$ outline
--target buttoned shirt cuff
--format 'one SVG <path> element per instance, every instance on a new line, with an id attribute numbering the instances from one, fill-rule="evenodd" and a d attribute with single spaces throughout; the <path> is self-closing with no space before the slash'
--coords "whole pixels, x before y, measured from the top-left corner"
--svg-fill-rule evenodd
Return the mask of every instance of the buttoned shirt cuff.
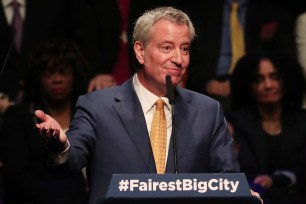
<path id="1" fill-rule="evenodd" d="M 69 154 L 70 144 L 68 140 L 67 141 L 67 147 L 64 151 L 60 153 L 56 153 L 49 151 L 48 154 L 48 160 L 47 164 L 50 166 L 56 166 L 62 164 L 64 164 L 69 158 L 70 152 Z"/>

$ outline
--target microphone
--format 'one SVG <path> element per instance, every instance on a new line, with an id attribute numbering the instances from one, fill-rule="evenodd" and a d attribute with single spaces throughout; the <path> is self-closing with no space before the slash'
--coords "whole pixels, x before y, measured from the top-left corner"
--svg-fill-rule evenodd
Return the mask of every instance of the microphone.
<path id="1" fill-rule="evenodd" d="M 174 91 L 171 77 L 170 75 L 166 75 L 165 79 L 166 81 L 167 93 L 167 97 L 169 101 L 170 105 L 174 105 Z"/>
<path id="2" fill-rule="evenodd" d="M 175 129 L 174 124 L 175 126 L 174 119 L 174 88 L 172 82 L 171 76 L 170 75 L 166 75 L 165 79 L 166 83 L 167 91 L 167 97 L 171 106 L 172 106 L 171 112 L 172 122 L 172 129 L 171 136 L 173 139 L 173 144 L 172 149 L 173 147 L 174 160 L 174 165 L 176 175 L 178 172 L 177 157 L 176 142 L 175 133 Z"/>

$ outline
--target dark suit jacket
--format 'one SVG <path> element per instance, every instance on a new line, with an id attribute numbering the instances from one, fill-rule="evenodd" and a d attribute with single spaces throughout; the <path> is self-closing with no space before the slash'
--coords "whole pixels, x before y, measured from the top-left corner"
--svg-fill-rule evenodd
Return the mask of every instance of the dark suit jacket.
<path id="1" fill-rule="evenodd" d="M 132 84 L 132 78 L 120 87 L 114 87 L 94 92 L 80 97 L 76 106 L 76 113 L 71 124 L 70 129 L 67 134 L 71 145 L 69 162 L 63 168 L 67 169 L 67 166 L 73 169 L 79 169 L 86 165 L 90 184 L 90 204 L 93 204 L 96 198 L 105 196 L 112 174 L 119 173 L 156 173 L 156 169 L 144 115 L 138 98 Z M 178 173 L 198 173 L 221 172 L 238 172 L 239 167 L 233 150 L 232 141 L 227 128 L 222 109 L 216 101 L 198 93 L 177 87 L 175 95 L 175 124 L 174 124 L 177 149 Z M 169 153 L 166 170 L 167 173 L 175 173 L 174 165 L 173 152 L 170 143 Z"/>
<path id="2" fill-rule="evenodd" d="M 48 0 L 44 1 L 36 0 L 26 0 L 26 10 L 23 31 L 21 50 L 21 52 L 17 53 L 13 44 L 12 51 L 8 51 L 10 46 L 13 42 L 13 33 L 11 27 L 8 25 L 1 2 L 0 3 L 0 39 L 1 43 L 0 50 L 0 65 L 3 70 L 2 76 L 0 76 L 0 91 L 7 92 L 13 101 L 20 88 L 20 80 L 22 77 L 24 71 L 24 65 L 29 53 L 35 44 L 41 41 L 48 40 L 54 38 L 61 38 L 65 39 L 69 34 L 69 24 L 67 23 L 68 19 L 68 4 L 66 0 Z M 8 54 L 8 59 L 4 67 L 3 66 L 5 59 Z"/>
<path id="3" fill-rule="evenodd" d="M 237 142 L 240 143 L 240 152 L 239 154 L 241 170 L 246 172 L 247 176 L 252 178 L 260 174 L 265 174 L 269 173 L 268 170 L 269 163 L 267 155 L 268 153 L 269 147 L 266 140 L 266 136 L 262 127 L 260 116 L 256 111 L 249 109 L 242 109 L 234 113 L 236 129 Z M 298 111 L 293 111 L 285 110 L 282 117 L 282 131 L 280 139 L 281 139 L 281 150 L 280 160 L 284 170 L 295 171 L 300 157 L 306 145 L 306 128 L 305 124 L 306 118 L 306 113 L 304 110 Z"/>
<path id="4" fill-rule="evenodd" d="M 197 36 L 192 46 L 191 53 L 191 61 L 188 69 L 187 88 L 201 93 L 205 92 L 205 87 L 208 81 L 214 79 L 220 54 L 222 32 L 223 10 L 223 0 L 206 0 L 202 2 L 198 1 L 184 2 L 179 6 L 190 15 L 196 30 Z M 295 45 L 293 31 L 293 21 L 290 15 L 274 6 L 266 3 L 259 3 L 258 1 L 250 0 L 247 9 L 245 24 L 245 38 L 246 54 L 250 54 L 254 52 L 258 52 L 285 51 L 285 52 L 295 56 Z"/>
<path id="5" fill-rule="evenodd" d="M 235 120 L 233 120 L 235 124 L 235 137 L 240 149 L 238 156 L 242 172 L 245 172 L 248 179 L 252 180 L 259 175 L 265 174 L 273 176 L 273 173 L 269 167 L 270 162 L 269 153 L 269 148 L 271 148 L 268 144 L 266 135 L 264 132 L 259 114 L 253 109 L 244 108 L 235 112 L 234 115 Z M 306 128 L 305 124 L 306 118 L 306 112 L 303 110 L 298 111 L 288 110 L 284 110 L 282 117 L 282 132 L 280 136 L 280 142 L 279 169 L 274 169 L 274 171 L 279 170 L 291 171 L 296 174 L 302 159 L 301 155 L 306 147 Z M 280 178 L 274 177 L 274 184 L 272 189 L 266 194 L 272 199 L 281 199 L 285 204 L 285 199 L 289 199 L 294 191 L 287 190 L 290 188 L 283 188 Z"/>

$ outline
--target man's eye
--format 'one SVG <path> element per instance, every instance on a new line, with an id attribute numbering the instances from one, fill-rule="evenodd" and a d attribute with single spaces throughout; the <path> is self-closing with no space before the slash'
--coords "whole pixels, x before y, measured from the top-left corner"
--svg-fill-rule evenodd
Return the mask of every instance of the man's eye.
<path id="1" fill-rule="evenodd" d="M 171 47 L 169 46 L 162 46 L 161 49 L 161 51 L 165 52 L 169 52 L 171 49 Z"/>
<path id="2" fill-rule="evenodd" d="M 188 47 L 184 47 L 180 50 L 182 50 L 183 54 L 188 54 L 190 50 L 190 48 Z"/>

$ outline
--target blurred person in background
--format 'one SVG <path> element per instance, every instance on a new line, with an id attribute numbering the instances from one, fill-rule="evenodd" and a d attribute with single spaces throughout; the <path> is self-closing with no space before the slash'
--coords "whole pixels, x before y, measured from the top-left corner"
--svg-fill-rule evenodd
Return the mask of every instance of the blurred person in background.
<path id="1" fill-rule="evenodd" d="M 195 1 L 189 1 L 179 0 L 181 8 L 189 14 L 194 23 L 198 35 L 191 47 L 191 56 L 189 68 L 187 73 L 186 88 L 208 95 L 218 100 L 222 104 L 224 109 L 229 108 L 231 91 L 230 86 L 230 76 L 239 58 L 247 54 L 259 52 L 268 52 L 281 50 L 285 53 L 295 57 L 296 49 L 294 41 L 294 22 L 292 17 L 289 12 L 270 3 L 256 0 L 215 0 Z M 237 22 L 232 28 L 232 22 Z M 241 29 L 237 29 L 238 24 Z M 236 47 L 234 42 L 238 42 Z M 237 35 L 241 38 L 236 39 Z"/>
<path id="2" fill-rule="evenodd" d="M 231 77 L 231 113 L 235 120 L 235 137 L 239 147 L 239 151 L 238 156 L 242 173 L 245 172 L 250 184 L 256 191 L 261 193 L 264 203 L 275 204 L 282 204 L 286 203 L 291 204 L 296 202 L 296 189 L 297 177 L 296 173 L 302 153 L 306 146 L 306 112 L 301 107 L 305 86 L 305 81 L 301 72 L 301 68 L 297 61 L 287 56 L 276 54 L 268 55 L 251 55 L 243 57 L 238 63 Z"/>
<path id="3" fill-rule="evenodd" d="M 6 204 L 34 203 L 39 204 L 86 204 L 87 200 L 86 181 L 81 171 L 64 178 L 47 169 L 45 162 L 47 150 L 47 140 L 41 137 L 35 128 L 35 120 L 34 111 L 38 108 L 43 110 L 57 119 L 65 131 L 68 129 L 72 116 L 74 112 L 73 107 L 79 95 L 86 93 L 88 78 L 88 66 L 86 61 L 75 44 L 69 41 L 60 40 L 56 41 L 49 41 L 40 43 L 31 53 L 28 63 L 27 72 L 25 80 L 24 98 L 22 103 L 8 107 L 4 115 L 3 124 L 4 124 L 1 139 L 3 159 L 4 177 L 4 196 Z"/>

